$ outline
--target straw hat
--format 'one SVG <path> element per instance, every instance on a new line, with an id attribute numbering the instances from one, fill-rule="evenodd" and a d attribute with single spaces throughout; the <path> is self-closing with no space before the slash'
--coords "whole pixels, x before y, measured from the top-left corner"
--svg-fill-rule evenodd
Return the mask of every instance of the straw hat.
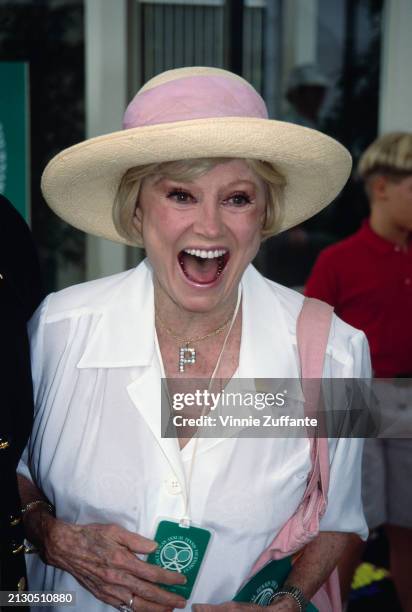
<path id="1" fill-rule="evenodd" d="M 335 198 L 347 181 L 351 167 L 351 157 L 347 150 L 333 139 L 317 131 L 292 124 L 268 119 L 266 107 L 262 99 L 250 84 L 239 76 L 221 69 L 204 67 L 191 67 L 167 71 L 153 78 L 142 87 L 127 108 L 123 123 L 123 130 L 87 140 L 62 151 L 49 162 L 42 176 L 42 191 L 50 207 L 67 222 L 83 231 L 115 241 L 126 243 L 116 230 L 112 218 L 113 204 L 121 178 L 130 167 L 152 163 L 206 157 L 245 158 L 258 159 L 273 163 L 286 178 L 285 207 L 279 231 L 287 229 L 316 214 Z"/>

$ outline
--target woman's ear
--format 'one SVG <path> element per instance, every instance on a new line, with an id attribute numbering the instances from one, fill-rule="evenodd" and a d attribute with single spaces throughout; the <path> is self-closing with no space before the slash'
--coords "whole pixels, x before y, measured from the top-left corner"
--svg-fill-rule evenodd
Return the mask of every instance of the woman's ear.
<path id="1" fill-rule="evenodd" d="M 132 222 L 134 227 L 141 236 L 142 234 L 143 214 L 142 210 L 141 209 L 137 203 L 133 217 Z"/>

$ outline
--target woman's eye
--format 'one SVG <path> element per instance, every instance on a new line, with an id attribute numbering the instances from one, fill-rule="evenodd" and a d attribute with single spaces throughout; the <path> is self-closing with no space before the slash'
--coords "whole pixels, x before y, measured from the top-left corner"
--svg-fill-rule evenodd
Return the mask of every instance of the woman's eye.
<path id="1" fill-rule="evenodd" d="M 193 198 L 192 198 L 191 194 L 183 190 L 178 189 L 174 189 L 167 194 L 167 197 L 179 203 L 184 203 L 192 201 Z"/>
<path id="2" fill-rule="evenodd" d="M 242 193 L 238 193 L 231 196 L 226 200 L 226 202 L 232 205 L 240 207 L 251 203 L 251 198 L 246 194 Z"/>

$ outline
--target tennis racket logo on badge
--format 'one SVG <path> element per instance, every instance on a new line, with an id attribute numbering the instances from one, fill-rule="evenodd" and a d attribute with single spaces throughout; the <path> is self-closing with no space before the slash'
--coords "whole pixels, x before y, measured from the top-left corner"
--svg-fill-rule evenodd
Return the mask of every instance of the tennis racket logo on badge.
<path id="1" fill-rule="evenodd" d="M 160 549 L 160 561 L 163 568 L 173 571 L 181 572 L 186 569 L 189 569 L 190 564 L 194 561 L 195 553 L 193 547 L 193 542 L 184 541 L 179 539 L 168 542 Z"/>
<path id="2" fill-rule="evenodd" d="M 262 589 L 256 596 L 252 598 L 252 603 L 262 606 L 267 607 L 271 603 L 273 596 L 279 586 L 275 582 L 276 586 L 275 588 L 270 586 Z"/>

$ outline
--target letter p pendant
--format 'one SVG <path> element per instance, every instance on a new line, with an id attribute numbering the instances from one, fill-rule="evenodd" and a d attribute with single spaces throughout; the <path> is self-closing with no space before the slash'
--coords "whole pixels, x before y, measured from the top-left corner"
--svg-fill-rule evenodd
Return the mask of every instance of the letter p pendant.
<path id="1" fill-rule="evenodd" d="M 196 352 L 194 348 L 187 344 L 179 348 L 179 372 L 183 373 L 185 370 L 185 365 L 195 364 L 196 360 Z"/>

